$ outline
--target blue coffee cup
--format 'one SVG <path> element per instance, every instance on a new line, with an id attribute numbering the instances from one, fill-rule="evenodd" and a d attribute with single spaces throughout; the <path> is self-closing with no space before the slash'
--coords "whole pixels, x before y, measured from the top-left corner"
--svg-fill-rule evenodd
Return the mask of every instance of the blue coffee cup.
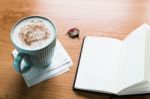
<path id="1" fill-rule="evenodd" d="M 11 31 L 11 39 L 14 46 L 18 52 L 18 55 L 14 58 L 13 65 L 16 71 L 22 73 L 24 73 L 28 71 L 34 66 L 36 66 L 40 68 L 44 68 L 48 66 L 51 62 L 51 60 L 53 56 L 56 43 L 56 27 L 54 23 L 48 19 L 44 17 L 40 16 L 28 16 L 30 17 L 26 17 L 17 22 L 13 27 Z M 38 49 L 28 49 L 24 47 L 22 47 L 22 45 L 18 43 L 17 38 L 18 38 L 17 35 L 15 35 L 16 30 L 19 30 L 19 24 L 20 24 L 25 21 L 34 20 L 36 18 L 38 20 L 43 20 L 47 22 L 48 26 L 50 26 L 50 38 L 46 46 L 42 47 Z M 23 66 L 20 64 L 23 62 L 24 60 L 24 62 Z"/>

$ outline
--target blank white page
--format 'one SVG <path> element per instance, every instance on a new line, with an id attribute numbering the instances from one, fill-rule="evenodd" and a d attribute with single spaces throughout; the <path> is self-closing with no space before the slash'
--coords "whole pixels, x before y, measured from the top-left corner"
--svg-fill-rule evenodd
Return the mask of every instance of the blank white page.
<path id="1" fill-rule="evenodd" d="M 79 89 L 103 92 L 111 93 L 115 93 L 116 88 L 117 74 L 118 70 L 118 66 L 120 51 L 120 47 L 122 43 L 120 40 L 115 39 L 111 38 L 99 37 L 86 37 L 84 42 L 80 59 L 80 61 L 77 74 L 75 83 L 74 87 L 77 89 Z"/>
<path id="2" fill-rule="evenodd" d="M 146 37 L 146 25 L 144 24 L 135 30 L 130 34 L 129 34 L 123 42 L 121 53 L 119 69 L 118 78 L 118 91 L 121 90 L 122 90 L 135 84 L 142 82 L 144 79 L 144 75 L 145 59 L 145 53 Z"/>
<path id="3" fill-rule="evenodd" d="M 150 26 L 148 24 L 146 30 L 147 34 L 146 32 L 147 41 L 146 48 L 147 46 L 146 51 L 146 59 L 145 72 L 145 79 L 147 79 L 150 83 Z M 150 90 L 150 89 L 149 88 L 149 90 Z"/>

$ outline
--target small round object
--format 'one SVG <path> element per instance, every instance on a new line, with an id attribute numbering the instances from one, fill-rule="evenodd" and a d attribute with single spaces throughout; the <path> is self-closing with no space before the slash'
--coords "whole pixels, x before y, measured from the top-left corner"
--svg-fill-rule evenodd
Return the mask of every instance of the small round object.
<path id="1" fill-rule="evenodd" d="M 76 28 L 73 28 L 71 29 L 66 33 L 70 36 L 68 37 L 75 38 L 79 38 L 79 36 L 80 30 Z"/>

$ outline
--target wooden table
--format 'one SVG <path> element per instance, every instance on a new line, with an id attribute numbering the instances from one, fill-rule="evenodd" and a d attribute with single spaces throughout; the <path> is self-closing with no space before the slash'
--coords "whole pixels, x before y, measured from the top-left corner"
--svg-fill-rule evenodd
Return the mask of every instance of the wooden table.
<path id="1" fill-rule="evenodd" d="M 150 23 L 150 5 L 148 0 L 1 0 L 0 3 L 0 99 L 109 99 L 110 95 L 95 93 L 85 92 L 73 91 L 72 87 L 74 80 L 76 70 L 81 46 L 83 37 L 87 35 L 98 36 L 104 36 L 117 38 L 122 40 L 134 29 L 140 25 L 144 23 Z M 20 74 L 16 73 L 12 67 L 12 63 L 13 59 L 12 58 L 11 53 L 14 48 L 11 42 L 10 37 L 10 31 L 15 22 L 22 18 L 26 16 L 30 16 L 31 15 L 38 15 L 45 16 L 49 18 L 55 22 L 58 30 L 58 38 L 61 42 L 71 57 L 74 64 L 69 72 L 48 80 L 30 88 L 27 87 L 23 79 Z M 66 34 L 67 30 L 74 27 L 79 28 L 81 32 L 80 39 L 70 39 Z M 124 99 L 128 98 L 133 99 L 146 99 L 150 98 L 150 95 L 145 95 L 143 96 L 139 96 L 113 97 L 113 99 L 124 98 Z"/>

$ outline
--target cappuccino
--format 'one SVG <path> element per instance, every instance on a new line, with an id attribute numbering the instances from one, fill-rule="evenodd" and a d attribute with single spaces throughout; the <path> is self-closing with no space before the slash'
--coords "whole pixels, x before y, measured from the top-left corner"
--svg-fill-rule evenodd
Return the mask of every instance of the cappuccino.
<path id="1" fill-rule="evenodd" d="M 23 20 L 16 24 L 12 32 L 12 37 L 15 44 L 20 47 L 26 50 L 37 50 L 43 48 L 48 45 L 49 45 L 49 44 L 52 40 L 54 32 L 54 29 L 52 24 L 47 20 L 43 18 L 39 17 L 29 17 L 31 18 L 27 18 Z"/>

